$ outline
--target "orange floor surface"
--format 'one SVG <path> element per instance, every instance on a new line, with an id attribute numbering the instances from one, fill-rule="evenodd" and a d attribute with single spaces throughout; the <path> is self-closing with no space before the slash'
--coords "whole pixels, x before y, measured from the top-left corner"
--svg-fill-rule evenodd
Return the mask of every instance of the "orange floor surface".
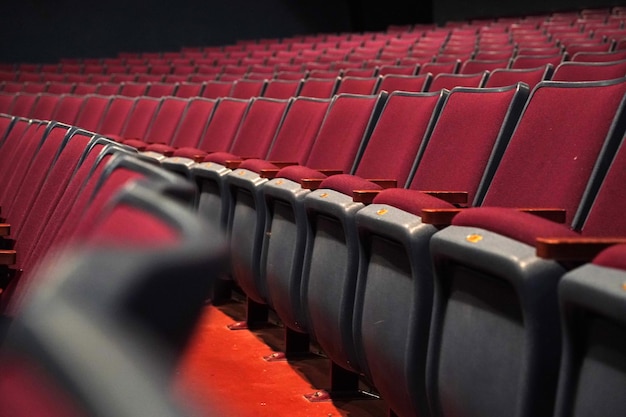
<path id="1" fill-rule="evenodd" d="M 226 325 L 243 318 L 243 307 L 235 303 L 221 307 L 207 306 L 189 347 L 180 364 L 175 383 L 175 392 L 187 404 L 193 404 L 198 416 L 274 417 L 278 416 L 303 417 L 381 417 L 386 415 L 386 408 L 382 400 L 361 400 L 311 403 L 303 395 L 327 387 L 329 360 L 321 357 L 295 361 L 269 362 L 262 358 L 280 349 L 282 329 L 276 328 L 253 331 L 247 330 L 229 330 Z"/>

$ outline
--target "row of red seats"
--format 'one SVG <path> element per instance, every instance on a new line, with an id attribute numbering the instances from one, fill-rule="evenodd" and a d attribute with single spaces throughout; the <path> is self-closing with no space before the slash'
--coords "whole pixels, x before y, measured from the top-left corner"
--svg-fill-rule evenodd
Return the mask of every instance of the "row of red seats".
<path id="1" fill-rule="evenodd" d="M 374 386 L 397 415 L 547 415 L 588 414 L 599 409 L 602 415 L 619 415 L 623 409 L 624 355 L 623 291 L 619 285 L 610 286 L 578 271 L 568 273 L 578 258 L 568 249 L 583 236 L 604 236 L 583 241 L 587 246 L 598 244 L 591 256 L 610 244 L 624 242 L 621 189 L 623 183 L 626 79 L 597 82 L 542 82 L 531 92 L 522 84 L 496 89 L 457 88 L 429 93 L 385 92 L 370 96 L 342 94 L 326 100 L 298 97 L 284 101 L 266 98 L 209 100 L 135 99 L 117 141 L 145 151 L 140 155 L 194 180 L 201 190 L 195 205 L 200 214 L 228 233 L 231 259 L 230 276 L 249 298 L 247 327 L 265 320 L 270 307 L 286 326 L 287 356 L 307 351 L 309 338 L 316 342 L 334 363 L 330 397 L 358 387 L 359 378 Z M 203 141 L 189 148 L 163 138 L 184 126 L 187 105 L 212 102 Z M 620 265 L 607 255 L 598 264 Z M 116 96 L 108 106 L 121 106 L 125 99 Z M 553 246 L 565 237 L 566 249 Z M 550 252 L 557 260 L 545 260 Z"/>
<path id="2" fill-rule="evenodd" d="M 76 415 L 150 414 L 185 415 L 186 411 L 171 398 L 170 383 L 177 363 L 209 294 L 212 280 L 224 269 L 225 244 L 217 231 L 207 226 L 189 207 L 195 199 L 197 190 L 182 178 L 138 159 L 135 152 L 101 136 L 61 123 L 18 118 L 2 115 L 0 119 L 1 203 L 3 209 L 0 302 L 2 313 L 0 355 L 0 395 L 2 414 L 16 416 L 43 415 L 59 416 Z M 173 270 L 182 273 L 174 279 L 163 272 Z M 135 392 L 147 406 L 141 405 L 128 391 Z M 110 390 L 102 387 L 121 387 L 127 384 L 123 390 Z M 101 367 L 103 357 L 107 358 L 106 370 Z M 172 285 L 179 296 L 172 297 Z M 164 308 L 169 311 L 166 316 L 159 313 Z M 25 282 L 36 284 L 25 289 Z"/>

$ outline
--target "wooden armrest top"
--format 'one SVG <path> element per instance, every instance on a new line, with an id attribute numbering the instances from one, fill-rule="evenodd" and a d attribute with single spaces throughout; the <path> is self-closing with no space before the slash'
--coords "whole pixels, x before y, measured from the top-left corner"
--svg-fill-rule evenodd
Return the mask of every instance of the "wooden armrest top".
<path id="1" fill-rule="evenodd" d="M 356 202 L 366 204 L 371 204 L 374 198 L 379 194 L 381 190 L 353 190 L 353 201 Z"/>
<path id="2" fill-rule="evenodd" d="M 463 210 L 459 208 L 442 208 L 437 209 L 423 209 L 421 219 L 422 223 L 435 225 L 440 226 L 445 226 L 450 225 L 452 220 L 457 214 Z"/>
<path id="3" fill-rule="evenodd" d="M 16 251 L 14 250 L 0 250 L 0 265 L 9 266 L 7 265 L 12 265 L 16 263 Z"/>
<path id="4" fill-rule="evenodd" d="M 321 184 L 323 180 L 324 179 L 320 179 L 304 178 L 306 179 L 301 179 L 300 184 L 303 189 L 314 190 L 318 189 Z"/>
<path id="5" fill-rule="evenodd" d="M 10 224 L 6 223 L 0 223 L 0 236 L 4 237 L 5 236 L 9 236 L 10 234 L 11 227 Z"/>
<path id="6" fill-rule="evenodd" d="M 239 167 L 239 165 L 244 161 L 242 160 L 226 160 L 224 166 L 227 168 L 233 170 Z"/>
<path id="7" fill-rule="evenodd" d="M 262 178 L 272 179 L 276 177 L 276 176 L 280 170 L 280 168 L 269 168 L 265 169 L 261 169 L 258 175 Z"/>
<path id="8" fill-rule="evenodd" d="M 622 238 L 589 238 L 585 237 L 575 238 L 558 238 L 542 237 L 537 239 L 536 244 L 536 253 L 538 257 L 560 261 L 579 261 L 583 262 L 592 260 L 597 254 L 608 247 L 613 245 L 626 243 L 626 237 Z"/>

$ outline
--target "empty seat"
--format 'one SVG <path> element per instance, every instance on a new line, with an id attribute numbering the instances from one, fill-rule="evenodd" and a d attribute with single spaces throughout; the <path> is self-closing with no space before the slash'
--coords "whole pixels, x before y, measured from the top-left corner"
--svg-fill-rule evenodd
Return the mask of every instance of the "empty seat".
<path id="1" fill-rule="evenodd" d="M 619 78 L 626 76 L 626 60 L 621 61 L 607 62 L 602 63 L 598 62 L 591 63 L 585 62 L 566 62 L 562 63 L 556 68 L 552 77 L 552 81 L 594 81 L 607 80 Z"/>
<path id="2" fill-rule="evenodd" d="M 378 89 L 382 77 L 357 77 L 347 76 L 342 78 L 341 82 L 337 91 L 336 94 L 347 93 L 367 95 L 375 93 Z"/>
<path id="3" fill-rule="evenodd" d="M 300 278 L 304 250 L 305 226 L 302 222 L 295 224 L 295 218 L 301 219 L 304 214 L 303 199 L 310 191 L 301 187 L 300 182 L 303 178 L 322 178 L 326 176 L 317 170 L 337 170 L 348 173 L 354 172 L 361 154 L 371 134 L 387 95 L 382 93 L 377 96 L 341 95 L 336 96 L 328 111 L 304 166 L 287 166 L 274 174 L 275 178 L 265 183 L 263 190 L 265 200 L 267 204 L 265 226 L 262 245 L 261 276 L 242 270 L 238 274 L 242 278 L 238 283 L 246 292 L 249 302 L 263 305 L 268 302 L 264 280 L 258 281 L 259 277 L 267 276 L 288 283 Z M 240 242 L 243 237 L 239 232 L 234 241 Z M 248 317 L 248 322 L 254 322 L 258 317 Z M 260 250 L 257 245 L 250 253 L 256 253 Z"/>
<path id="4" fill-rule="evenodd" d="M 216 99 L 222 97 L 228 97 L 230 92 L 233 87 L 233 82 L 213 81 L 208 81 L 204 83 L 205 86 L 202 92 L 202 97 L 207 98 Z"/>
<path id="5" fill-rule="evenodd" d="M 188 100 L 175 97 L 166 97 L 161 99 L 158 105 L 158 109 L 154 115 L 145 134 L 140 136 L 129 136 L 122 141 L 126 145 L 132 146 L 139 150 L 144 150 L 150 144 L 155 144 L 159 143 L 167 145 L 170 145 L 185 110 L 189 102 Z M 132 112 L 131 118 L 135 117 L 135 111 Z M 127 125 L 126 129 L 130 128 Z"/>
<path id="6" fill-rule="evenodd" d="M 276 79 L 268 81 L 267 86 L 265 90 L 263 95 L 264 97 L 282 99 L 286 99 L 297 96 L 303 82 L 300 79 L 296 80 L 280 80 Z"/>
<path id="7" fill-rule="evenodd" d="M 333 79 L 327 79 L 309 78 L 305 79 L 300 90 L 299 96 L 302 96 L 316 98 L 331 98 L 335 93 L 337 89 L 341 78 L 337 77 Z"/>
<path id="8" fill-rule="evenodd" d="M 287 112 L 290 104 L 290 100 L 280 100 L 259 97 L 253 100 L 247 112 L 228 152 L 215 152 L 207 154 L 201 162 L 193 166 L 191 171 L 195 180 L 200 186 L 201 191 L 198 202 L 198 211 L 205 217 L 210 220 L 210 223 L 221 230 L 226 228 L 229 198 L 227 194 L 229 190 L 225 186 L 223 178 L 245 158 L 264 158 L 268 152 Z M 242 264 L 240 268 L 246 268 Z"/>
<path id="9" fill-rule="evenodd" d="M 177 86 L 175 83 L 150 83 L 146 95 L 148 96 L 160 98 L 167 96 L 174 96 Z"/>
<path id="10" fill-rule="evenodd" d="M 535 215 L 496 207 L 559 207 L 565 209 L 564 224 L 577 225 L 580 221 L 577 211 L 584 195 L 595 188 L 604 162 L 594 171 L 595 162 L 611 155 L 623 137 L 624 127 L 612 121 L 620 119 L 626 83 L 623 79 L 596 83 L 543 83 L 536 87 L 505 153 L 482 203 L 486 207 L 469 210 L 454 221 L 454 226 L 442 230 L 431 239 L 431 254 L 434 258 L 435 296 L 428 360 L 427 383 L 430 403 L 436 416 L 451 413 L 452 404 L 483 415 L 504 415 L 526 410 L 522 415 L 551 414 L 554 403 L 561 345 L 556 288 L 564 267 L 557 262 L 538 259 L 534 253 L 534 235 L 538 233 L 557 236 L 567 235 L 562 226 L 552 222 L 541 222 L 541 227 L 533 227 Z M 592 96 L 601 108 L 587 106 Z M 496 398 L 489 393 L 493 390 L 500 392 Z M 479 372 L 469 364 L 480 364 Z M 551 114 L 547 108 L 560 109 Z M 501 390 L 504 383 L 509 385 L 506 391 Z M 551 178 L 550 187 L 543 178 Z M 479 337 L 486 332 L 490 338 Z M 539 296 L 541 303 L 532 302 Z M 476 400 L 489 397 L 489 401 Z"/>
<path id="11" fill-rule="evenodd" d="M 428 73 L 423 75 L 408 76 L 396 74 L 388 74 L 383 76 L 378 88 L 378 91 L 385 91 L 389 92 L 398 91 L 417 92 L 428 91 L 432 78 L 432 74 Z"/>
<path id="12" fill-rule="evenodd" d="M 229 93 L 230 97 L 242 99 L 248 99 L 254 97 L 258 97 L 262 96 L 266 86 L 267 81 L 263 80 L 251 80 L 241 79 L 234 82 L 232 88 Z"/>
<path id="13" fill-rule="evenodd" d="M 519 55 L 514 58 L 511 64 L 510 68 L 515 69 L 522 69 L 535 68 L 546 65 L 546 64 L 550 64 L 554 67 L 556 67 L 563 62 L 566 58 L 566 54 L 558 53 L 551 55 L 542 55 L 538 56 L 532 55 Z"/>
<path id="14" fill-rule="evenodd" d="M 523 82 L 529 85 L 531 89 L 540 82 L 546 80 L 550 80 L 553 72 L 553 68 L 551 64 L 547 64 L 538 68 L 520 69 L 497 69 L 491 72 L 485 84 L 486 88 L 495 87 L 501 87 L 514 84 L 518 82 Z"/>
<path id="15" fill-rule="evenodd" d="M 217 101 L 198 97 L 190 100 L 184 112 L 172 139 L 170 145 L 160 144 L 151 144 L 145 147 L 145 151 L 153 153 L 150 155 L 159 159 L 164 155 L 171 156 L 177 148 L 188 147 L 197 147 L 217 104 Z M 162 154 L 156 156 L 154 153 Z"/>
<path id="16" fill-rule="evenodd" d="M 437 91 L 443 89 L 451 89 L 455 87 L 482 87 L 487 80 L 489 75 L 489 71 L 485 71 L 475 74 L 454 74 L 442 73 L 435 75 L 429 87 L 429 91 Z"/>
<path id="17" fill-rule="evenodd" d="M 559 296 L 564 337 L 563 355 L 559 379 L 559 386 L 555 412 L 555 416 L 600 414 L 608 417 L 619 416 L 624 407 L 624 400 L 621 394 L 626 386 L 626 359 L 623 355 L 626 351 L 626 330 L 623 315 L 624 299 L 622 286 L 626 277 L 624 261 L 626 258 L 625 245 L 618 245 L 604 251 L 591 262 L 564 275 L 559 284 Z"/>
<path id="18" fill-rule="evenodd" d="M 398 282 L 397 295 L 393 282 L 386 282 L 385 298 L 364 295 L 367 287 L 363 280 L 368 279 L 367 285 L 372 285 L 379 279 L 385 280 L 398 268 L 397 274 L 406 273 L 405 249 L 396 244 L 390 252 L 396 254 L 393 259 L 380 261 L 391 268 L 372 266 L 371 275 L 361 278 L 361 264 L 377 261 L 379 254 L 369 254 L 369 233 L 380 235 L 381 231 L 357 231 L 356 226 L 361 212 L 372 213 L 372 209 L 364 207 L 361 200 L 352 201 L 352 189 L 362 189 L 368 185 L 336 182 L 341 177 L 330 177 L 322 182 L 319 189 L 305 198 L 308 227 L 302 282 L 303 305 L 311 332 L 321 346 L 339 366 L 368 375 L 398 415 L 420 414 L 417 410 L 426 410 L 423 371 L 425 360 L 425 345 L 408 347 L 407 343 L 424 343 L 424 333 L 405 339 L 415 329 L 409 320 L 418 320 L 417 311 L 424 311 L 419 329 L 427 334 L 429 291 L 423 287 L 424 294 L 416 295 L 417 288 L 427 284 L 428 280 L 414 276 L 411 280 L 414 284 Z M 421 155 L 410 172 L 409 181 L 397 185 L 426 190 L 472 187 L 469 200 L 479 199 L 480 189 L 491 175 L 504 149 L 528 93 L 527 88 L 522 85 L 503 89 L 484 90 L 459 88 L 452 91 L 445 103 Z M 390 211 L 389 221 L 398 220 L 402 226 L 419 233 L 415 227 L 390 208 L 386 207 L 377 217 L 380 225 L 387 222 L 385 214 Z M 383 240 L 404 240 L 409 233 L 395 228 L 382 234 Z M 418 247 L 424 247 L 436 228 L 430 226 L 422 237 L 426 243 L 411 243 L 410 253 L 417 255 Z M 420 358 L 403 359 L 404 355 L 394 351 L 395 347 L 421 351 Z M 383 190 L 380 195 L 411 195 L 410 190 Z M 407 115 L 405 121 L 396 126 L 405 130 L 416 117 Z M 464 165 L 449 169 L 455 164 L 457 152 L 464 155 Z M 393 326 L 383 328 L 374 324 L 388 321 L 393 314 Z M 415 265 L 415 274 L 426 272 L 428 267 Z M 358 246 L 361 233 L 368 235 L 362 247 Z M 393 304 L 406 297 L 405 301 L 393 308 L 383 300 Z M 367 290 L 382 295 L 382 287 Z M 471 116 L 467 114 L 469 102 L 474 110 Z M 462 132 L 473 132 L 472 141 Z M 448 182 L 447 186 L 436 187 L 442 181 Z M 394 361 L 397 368 L 391 371 L 390 366 Z M 407 309 L 398 315 L 399 308 Z M 422 369 L 421 377 L 418 370 L 419 365 Z"/>
<path id="19" fill-rule="evenodd" d="M 463 63 L 459 71 L 460 74 L 473 74 L 485 71 L 492 71 L 499 68 L 506 69 L 510 63 L 509 59 L 497 60 L 476 60 L 471 59 L 464 62 Z"/>

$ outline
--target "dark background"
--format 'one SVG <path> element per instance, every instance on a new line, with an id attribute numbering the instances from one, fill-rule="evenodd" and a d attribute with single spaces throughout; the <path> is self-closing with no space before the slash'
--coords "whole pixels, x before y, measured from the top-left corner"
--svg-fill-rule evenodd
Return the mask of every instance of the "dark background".
<path id="1" fill-rule="evenodd" d="M 161 0 L 0 0 L 2 6 L 0 14 L 0 62 L 55 62 L 62 57 L 99 57 L 114 56 L 119 52 L 179 50 L 181 46 L 222 45 L 241 39 L 273 38 L 320 32 L 351 32 L 383 30 L 390 24 L 424 23 L 484 17 L 507 16 L 616 5 L 621 2 L 608 0 L 528 0 L 512 3 L 501 0 L 389 0 L 318 0 L 314 1 L 292 0 L 179 0 L 175 1 Z"/>

